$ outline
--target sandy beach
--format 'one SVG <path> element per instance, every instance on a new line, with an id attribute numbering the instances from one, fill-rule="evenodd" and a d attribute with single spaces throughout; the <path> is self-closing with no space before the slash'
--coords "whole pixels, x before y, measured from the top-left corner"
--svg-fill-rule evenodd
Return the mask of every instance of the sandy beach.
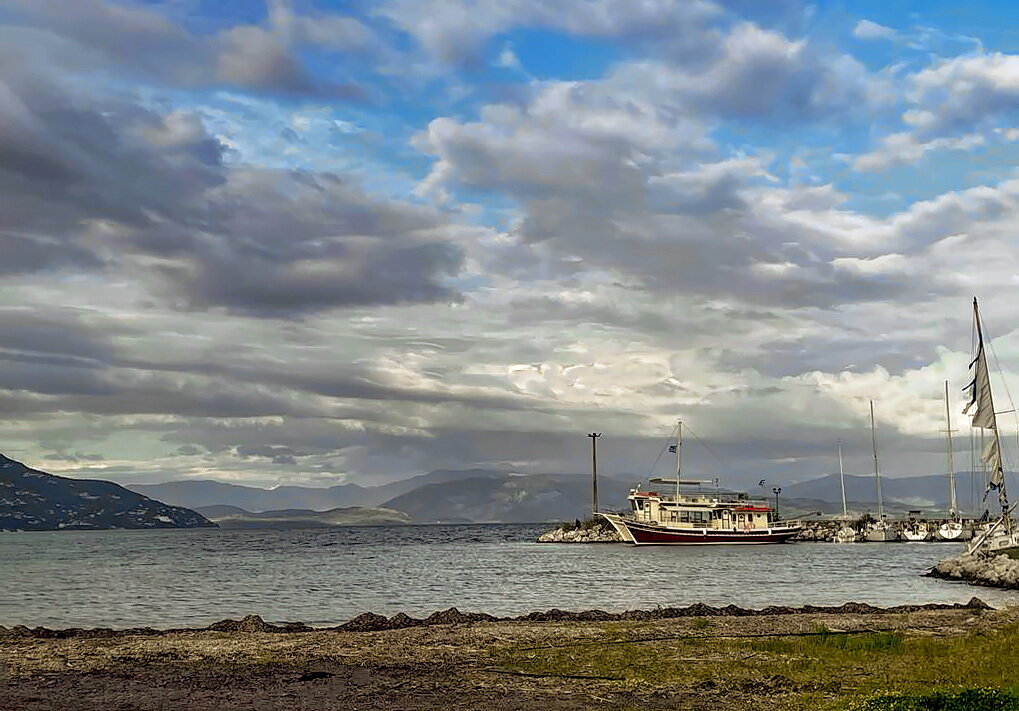
<path id="1" fill-rule="evenodd" d="M 861 700 L 890 690 L 923 693 L 933 690 L 1019 685 L 1019 672 L 1005 662 L 1019 637 L 1019 609 L 990 610 L 976 601 L 966 606 L 900 611 L 849 605 L 827 612 L 775 608 L 779 614 L 709 608 L 707 614 L 661 617 L 658 611 L 588 620 L 606 613 L 541 613 L 525 619 L 423 624 L 411 618 L 360 617 L 343 629 L 287 631 L 252 618 L 204 630 L 61 631 L 0 628 L 0 708 L 27 711 L 61 709 L 136 709 L 140 711 L 238 709 L 268 710 L 439 709 L 783 709 L 850 708 Z M 350 631 L 355 625 L 396 628 Z"/>

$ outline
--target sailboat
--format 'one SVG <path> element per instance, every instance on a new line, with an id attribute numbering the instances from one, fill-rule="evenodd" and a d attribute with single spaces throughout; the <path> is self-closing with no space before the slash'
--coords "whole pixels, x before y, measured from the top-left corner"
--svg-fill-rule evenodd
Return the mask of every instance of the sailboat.
<path id="1" fill-rule="evenodd" d="M 843 525 L 838 529 L 834 535 L 833 542 L 838 543 L 851 543 L 856 542 L 858 536 L 857 531 L 848 523 L 849 519 L 845 489 L 842 450 L 842 443 L 839 439 L 837 447 L 837 456 L 838 460 L 841 489 L 843 510 Z"/>
<path id="2" fill-rule="evenodd" d="M 1002 510 L 1001 516 L 989 527 L 974 539 L 968 550 L 971 555 L 978 552 L 1005 553 L 1019 549 L 1019 531 L 1010 515 L 1017 505 L 1009 506 L 1002 457 L 1000 435 L 995 412 L 978 303 L 975 297 L 973 303 L 973 314 L 977 339 L 976 354 L 970 365 L 972 380 L 965 390 L 969 392 L 970 400 L 963 411 L 966 415 L 975 406 L 975 410 L 971 416 L 971 427 L 981 429 L 989 434 L 981 455 L 981 460 L 988 468 L 989 476 L 984 494 L 985 498 L 992 491 L 996 491 Z"/>
<path id="3" fill-rule="evenodd" d="M 884 517 L 877 449 L 873 401 L 870 401 L 870 413 L 873 455 L 878 515 L 878 520 L 868 528 L 865 534 L 865 540 L 869 542 L 886 542 L 898 540 L 898 533 L 893 526 L 886 521 Z"/>
<path id="4" fill-rule="evenodd" d="M 950 504 L 949 519 L 940 524 L 935 533 L 936 540 L 951 541 L 966 540 L 972 536 L 972 531 L 965 529 L 958 508 L 954 460 L 954 451 L 952 437 L 952 429 L 949 393 L 949 382 L 945 380 L 945 403 L 948 471 L 950 494 Z"/>

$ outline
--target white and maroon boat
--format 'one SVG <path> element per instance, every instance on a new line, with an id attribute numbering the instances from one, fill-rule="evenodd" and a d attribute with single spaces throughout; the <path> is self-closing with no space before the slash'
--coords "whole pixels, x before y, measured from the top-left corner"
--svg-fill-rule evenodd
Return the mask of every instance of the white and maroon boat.
<path id="1" fill-rule="evenodd" d="M 800 532 L 800 526 L 774 520 L 772 508 L 763 500 L 753 500 L 745 493 L 703 488 L 704 482 L 683 480 L 679 484 L 686 486 L 696 485 L 697 489 L 691 493 L 663 494 L 656 491 L 633 489 L 628 496 L 632 511 L 627 515 L 600 513 L 616 530 L 625 541 L 638 545 L 687 544 L 761 544 L 786 542 Z M 676 480 L 653 479 L 651 483 L 674 484 Z"/>
<path id="2" fill-rule="evenodd" d="M 684 480 L 678 476 L 674 479 L 651 478 L 647 489 L 635 488 L 627 495 L 631 510 L 626 514 L 599 512 L 615 529 L 625 541 L 639 545 L 764 544 L 787 542 L 802 530 L 800 526 L 779 520 L 765 499 L 752 499 L 748 494 L 711 487 L 711 482 Z M 677 453 L 677 475 L 681 464 L 682 427 L 680 423 L 676 445 L 669 448 Z M 669 494 L 654 490 L 651 486 L 674 489 Z"/>

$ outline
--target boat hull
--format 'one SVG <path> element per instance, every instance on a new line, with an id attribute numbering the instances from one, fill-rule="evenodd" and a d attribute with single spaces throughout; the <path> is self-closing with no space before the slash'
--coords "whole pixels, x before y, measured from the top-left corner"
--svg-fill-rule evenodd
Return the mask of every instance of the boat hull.
<path id="1" fill-rule="evenodd" d="M 868 542 L 893 542 L 899 540 L 899 536 L 897 532 L 889 527 L 884 529 L 872 529 L 867 531 L 864 538 Z"/>
<path id="2" fill-rule="evenodd" d="M 935 534 L 936 540 L 943 541 L 961 541 L 970 540 L 973 536 L 973 532 L 970 528 L 965 528 L 962 523 L 956 522 L 947 522 L 940 525 Z"/>
<path id="3" fill-rule="evenodd" d="M 765 529 L 754 529 L 741 531 L 706 529 L 679 530 L 620 519 L 619 523 L 626 528 L 632 543 L 636 545 L 661 545 L 762 544 L 783 543 L 788 541 L 801 531 L 801 527 L 777 527 Z"/>

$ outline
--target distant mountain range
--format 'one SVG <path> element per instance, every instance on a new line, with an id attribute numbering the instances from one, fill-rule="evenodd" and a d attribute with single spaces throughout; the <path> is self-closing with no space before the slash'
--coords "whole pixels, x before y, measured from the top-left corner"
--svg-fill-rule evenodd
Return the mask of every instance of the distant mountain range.
<path id="1" fill-rule="evenodd" d="M 230 528 L 281 528 L 441 522 L 525 522 L 566 521 L 590 516 L 590 477 L 576 474 L 519 474 L 488 469 L 438 470 L 381 486 L 340 485 L 324 488 L 285 486 L 268 489 L 204 480 L 129 485 L 125 488 L 110 482 L 59 477 L 35 470 L 0 455 L 0 529 L 38 530 L 64 528 L 149 528 L 211 526 L 213 521 Z M 917 508 L 931 514 L 948 508 L 948 484 L 946 475 L 881 478 L 885 511 L 894 514 Z M 841 489 L 838 474 L 784 486 L 779 500 L 782 517 L 805 515 L 818 511 L 827 514 L 841 513 Z M 874 480 L 871 476 L 845 475 L 849 511 L 856 513 L 876 510 Z M 601 509 L 625 509 L 627 492 L 636 477 L 599 477 Z M 972 487 L 979 510 L 983 487 L 967 473 L 956 476 L 959 505 L 967 509 Z M 771 500 L 770 485 L 749 494 L 766 496 Z"/>
<path id="2" fill-rule="evenodd" d="M 325 511 L 314 511 L 306 509 L 290 509 L 261 512 L 250 512 L 234 506 L 221 505 L 197 508 L 198 512 L 222 528 L 237 529 L 267 528 L 276 529 L 336 527 L 351 526 L 406 524 L 412 522 L 411 517 L 405 513 L 391 509 L 358 507 L 335 508 Z"/>
<path id="3" fill-rule="evenodd" d="M 256 513 L 292 509 L 318 511 L 354 507 L 380 507 L 402 512 L 418 522 L 530 522 L 572 520 L 589 516 L 591 503 L 590 478 L 586 475 L 560 474 L 518 475 L 502 471 L 471 469 L 467 470 L 439 470 L 394 483 L 373 487 L 348 484 L 325 488 L 284 486 L 268 489 L 203 480 L 180 481 L 149 485 L 128 485 L 135 491 L 171 503 L 201 510 L 214 506 L 230 506 Z M 606 507 L 624 507 L 628 489 L 633 483 L 600 476 L 600 498 Z"/>
<path id="4" fill-rule="evenodd" d="M 381 486 L 340 485 L 327 488 L 284 486 L 268 489 L 204 480 L 182 481 L 148 485 L 128 485 L 134 491 L 173 504 L 206 511 L 209 506 L 230 506 L 245 510 L 235 522 L 239 525 L 261 525 L 266 520 L 256 514 L 293 509 L 316 512 L 358 508 L 368 511 L 380 507 L 404 514 L 415 522 L 528 522 L 572 520 L 590 515 L 590 478 L 583 474 L 544 474 L 520 475 L 498 470 L 472 469 L 468 470 L 439 470 Z M 930 513 L 948 508 L 948 482 L 945 474 L 894 478 L 882 477 L 883 500 L 887 513 L 904 513 L 913 508 Z M 779 505 L 783 516 L 821 511 L 825 514 L 841 513 L 841 490 L 837 473 L 784 486 Z M 845 475 L 850 512 L 876 511 L 873 476 Z M 624 509 L 628 490 L 637 477 L 624 475 L 599 477 L 602 509 Z M 960 507 L 968 506 L 971 476 L 964 474 L 956 476 Z M 770 485 L 760 491 L 748 490 L 753 495 L 765 495 L 772 501 Z M 300 513 L 295 516 L 311 525 L 326 525 Z M 978 482 L 976 499 L 983 494 Z"/>
<path id="5" fill-rule="evenodd" d="M 343 507 L 375 507 L 424 485 L 437 484 L 471 478 L 504 477 L 506 472 L 479 469 L 463 470 L 437 470 L 385 485 L 366 487 L 355 484 L 343 484 L 325 488 L 294 486 L 280 486 L 270 489 L 205 480 L 189 480 L 152 484 L 128 484 L 131 490 L 174 505 L 196 508 L 215 505 L 231 505 L 253 512 L 288 509 L 305 509 L 319 511 Z"/>
<path id="6" fill-rule="evenodd" d="M 950 496 L 947 474 L 900 477 L 881 477 L 882 499 L 886 507 L 890 505 L 898 505 L 907 509 L 941 509 L 949 506 Z M 783 486 L 782 498 L 815 499 L 838 504 L 841 510 L 841 490 L 839 474 L 830 474 L 819 478 Z M 847 475 L 845 477 L 846 496 L 848 500 L 868 509 L 876 509 L 876 492 L 874 476 Z M 972 476 L 967 472 L 956 474 L 956 489 L 959 506 L 969 506 Z M 978 474 L 972 488 L 978 504 L 983 492 Z"/>
<path id="7" fill-rule="evenodd" d="M 525 476 L 505 474 L 497 477 L 471 478 L 422 486 L 386 502 L 385 507 L 406 512 L 418 521 L 531 522 L 558 521 L 588 518 L 591 513 L 591 479 L 584 475 L 529 475 Z M 630 484 L 602 476 L 599 480 L 599 499 L 605 502 L 607 508 L 623 507 Z"/>
<path id="8" fill-rule="evenodd" d="M 61 477 L 30 468 L 0 454 L 0 530 L 28 531 L 34 530 L 83 529 L 102 529 L 189 528 L 215 525 L 200 514 L 186 508 L 166 505 L 111 482 Z"/>

